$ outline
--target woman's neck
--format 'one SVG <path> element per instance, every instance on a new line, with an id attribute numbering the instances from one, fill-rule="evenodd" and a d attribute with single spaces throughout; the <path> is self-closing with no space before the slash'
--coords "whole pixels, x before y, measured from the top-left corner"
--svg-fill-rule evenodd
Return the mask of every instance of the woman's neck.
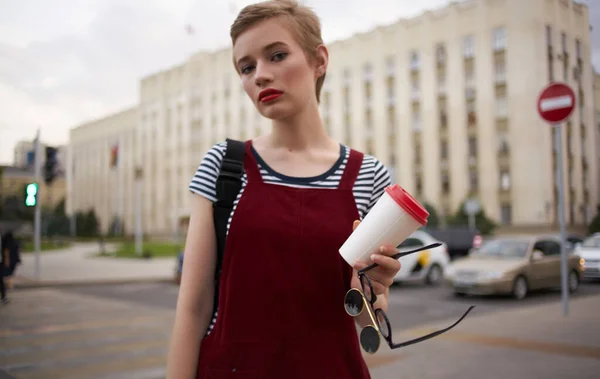
<path id="1" fill-rule="evenodd" d="M 276 148 L 284 148 L 290 151 L 304 151 L 315 148 L 320 149 L 339 149 L 339 145 L 328 136 L 323 126 L 316 99 L 314 103 L 310 103 L 300 112 L 286 119 L 273 121 L 271 134 L 267 137 L 269 145 Z"/>

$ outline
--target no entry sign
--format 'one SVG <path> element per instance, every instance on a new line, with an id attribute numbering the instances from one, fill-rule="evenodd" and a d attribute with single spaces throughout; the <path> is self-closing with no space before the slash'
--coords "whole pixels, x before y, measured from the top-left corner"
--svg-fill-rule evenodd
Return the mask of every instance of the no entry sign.
<path id="1" fill-rule="evenodd" d="M 553 130 L 554 134 L 555 150 L 557 154 L 557 161 L 560 162 L 557 166 L 556 173 L 557 173 L 556 182 L 558 189 L 558 215 L 560 231 L 561 249 L 561 283 L 563 311 L 564 316 L 568 316 L 568 274 L 566 244 L 566 230 L 564 196 L 565 191 L 564 187 L 563 172 L 563 154 L 562 131 L 562 122 L 566 120 L 571 114 L 575 106 L 575 95 L 572 89 L 568 85 L 561 83 L 553 83 L 542 90 L 538 98 L 537 107 L 540 117 L 554 126 Z"/>
<path id="2" fill-rule="evenodd" d="M 568 85 L 560 83 L 555 83 L 546 87 L 539 95 L 537 106 L 541 118 L 550 123 L 554 124 L 562 122 L 570 116 L 575 106 L 575 95 L 572 89 Z"/>

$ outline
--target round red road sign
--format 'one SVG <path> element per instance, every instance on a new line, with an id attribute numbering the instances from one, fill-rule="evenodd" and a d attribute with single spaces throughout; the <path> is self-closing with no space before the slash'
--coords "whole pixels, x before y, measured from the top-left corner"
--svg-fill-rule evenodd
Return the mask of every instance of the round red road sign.
<path id="1" fill-rule="evenodd" d="M 538 112 L 542 119 L 550 123 L 560 123 L 569 117 L 574 109 L 575 105 L 575 94 L 571 88 L 567 85 L 562 83 L 553 83 L 546 87 L 539 95 L 537 105 Z"/>

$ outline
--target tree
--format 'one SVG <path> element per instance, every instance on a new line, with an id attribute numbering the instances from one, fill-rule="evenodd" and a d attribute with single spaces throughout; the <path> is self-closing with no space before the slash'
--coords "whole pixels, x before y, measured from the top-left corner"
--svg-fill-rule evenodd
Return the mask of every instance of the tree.
<path id="1" fill-rule="evenodd" d="M 487 217 L 483 208 L 481 208 L 480 212 L 475 215 L 475 221 L 476 227 L 479 232 L 484 235 L 490 235 L 497 226 L 492 220 Z M 459 208 L 455 214 L 447 218 L 447 223 L 450 225 L 460 226 L 465 225 L 469 225 L 468 216 L 464 210 L 465 199 L 461 204 Z"/>
<path id="2" fill-rule="evenodd" d="M 435 208 L 432 204 L 426 202 L 424 203 L 424 207 L 429 213 L 427 227 L 436 228 L 440 225 L 440 220 L 437 212 Z"/>
<path id="3" fill-rule="evenodd" d="M 588 233 L 591 234 L 600 232 L 600 204 L 598 204 L 597 207 L 597 211 L 596 215 L 589 225 L 588 228 Z"/>
<path id="4" fill-rule="evenodd" d="M 65 199 L 63 198 L 52 211 L 48 213 L 48 221 L 47 234 L 51 236 L 55 235 L 66 236 L 70 234 L 70 222 L 69 218 L 66 214 Z"/>
<path id="5" fill-rule="evenodd" d="M 87 212 L 77 212 L 75 216 L 76 218 L 76 232 L 77 236 L 88 237 L 94 237 L 98 236 L 99 230 L 99 224 L 97 218 L 93 209 L 91 209 Z"/>

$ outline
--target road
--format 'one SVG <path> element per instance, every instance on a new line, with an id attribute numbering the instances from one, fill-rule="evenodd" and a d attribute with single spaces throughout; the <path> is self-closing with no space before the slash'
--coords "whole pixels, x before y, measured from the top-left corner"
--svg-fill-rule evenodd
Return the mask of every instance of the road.
<path id="1" fill-rule="evenodd" d="M 509 297 L 472 297 L 458 298 L 453 295 L 451 290 L 445 287 L 434 287 L 413 283 L 395 284 L 390 292 L 388 316 L 395 328 L 412 328 L 427 323 L 460 317 L 471 304 L 477 306 L 473 312 L 479 313 L 493 312 L 510 308 L 524 307 L 551 302 L 560 302 L 561 298 L 560 290 L 531 293 L 524 301 L 517 301 Z M 87 286 L 72 287 L 66 290 L 76 293 L 140 303 L 148 306 L 174 309 L 177 301 L 177 286 L 161 283 L 149 283 L 147 284 Z M 587 282 L 582 284 L 576 293 L 570 296 L 575 297 L 600 294 L 600 282 L 596 283 Z"/>
<path id="2" fill-rule="evenodd" d="M 21 290 L 11 293 L 11 304 L 0 308 L 0 379 L 3 371 L 17 378 L 67 379 L 72 378 L 101 379 L 123 378 L 132 379 L 152 379 L 165 378 L 164 364 L 177 296 L 177 286 L 165 283 L 144 283 L 146 284 L 103 285 Z M 522 308 L 538 304 L 557 303 L 556 311 L 560 312 L 560 292 L 556 291 L 533 295 L 521 302 L 506 298 L 455 298 L 446 287 L 428 287 L 412 284 L 392 287 L 388 316 L 394 329 L 408 329 L 432 322 L 457 318 L 471 305 L 477 305 L 474 311 L 480 314 L 497 312 L 509 308 Z M 600 283 L 584 283 L 573 297 L 578 298 L 600 293 Z M 368 362 L 371 368 L 386 364 L 373 356 Z M 387 379 L 387 376 L 374 376 L 374 379 Z"/>

